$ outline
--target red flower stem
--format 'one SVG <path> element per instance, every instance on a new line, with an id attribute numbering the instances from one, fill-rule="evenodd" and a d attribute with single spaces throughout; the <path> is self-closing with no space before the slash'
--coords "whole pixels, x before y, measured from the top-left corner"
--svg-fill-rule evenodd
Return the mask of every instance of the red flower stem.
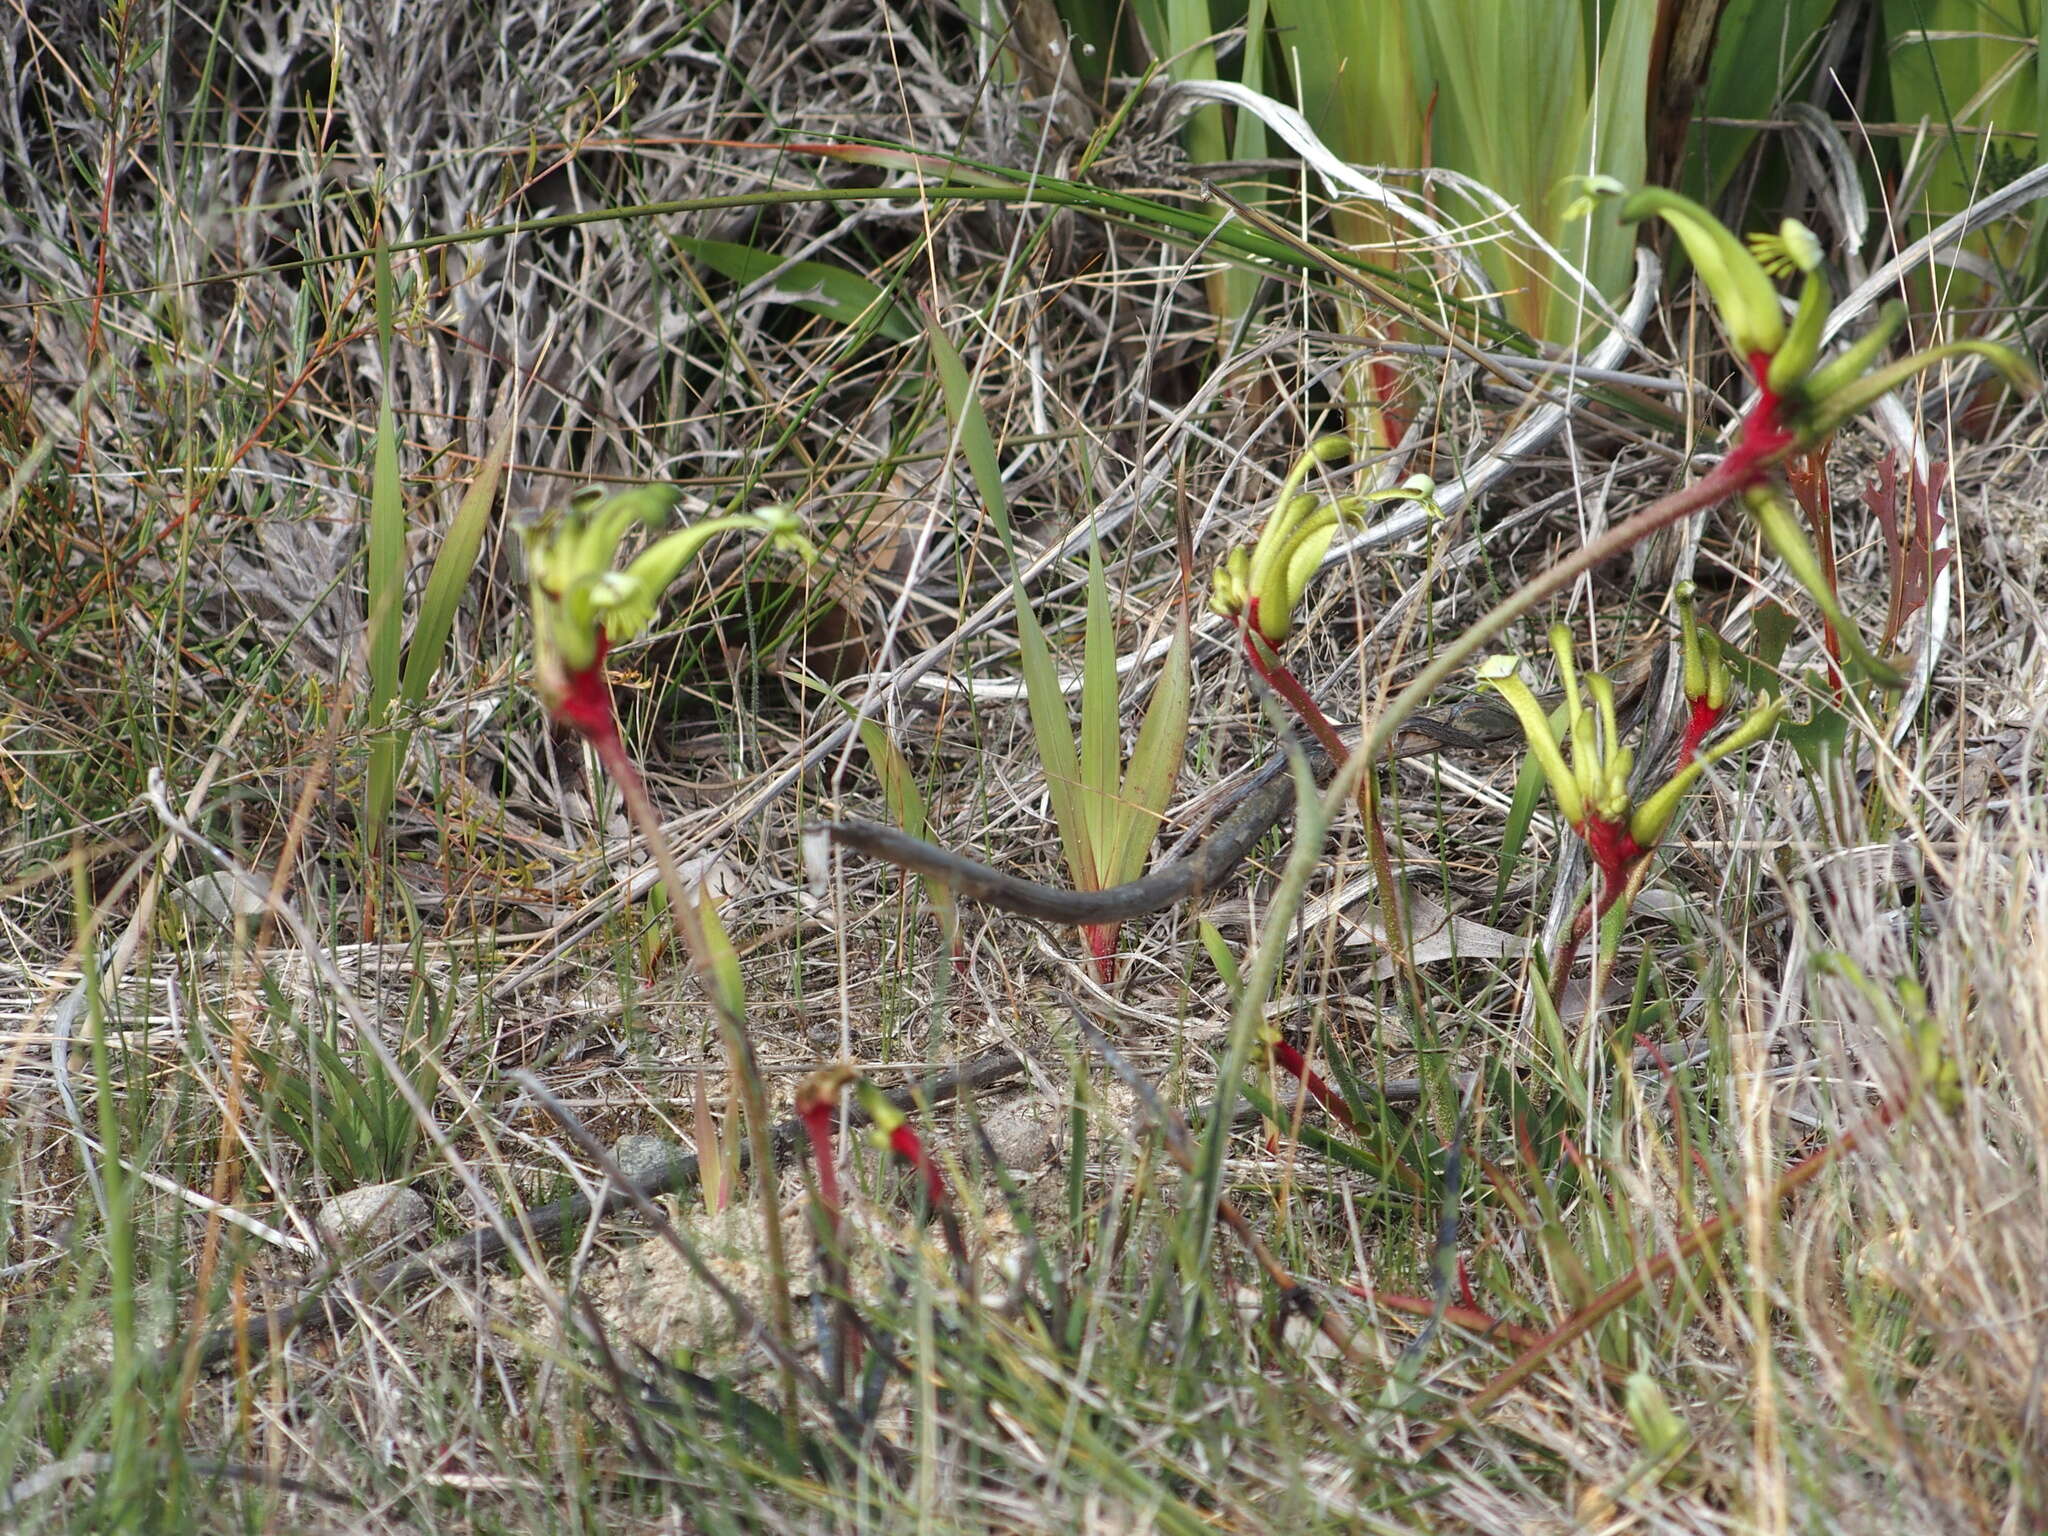
<path id="1" fill-rule="evenodd" d="M 830 1099 L 800 1109 L 799 1114 L 811 1151 L 820 1204 L 828 1218 L 828 1224 L 835 1233 L 843 1206 L 836 1165 L 835 1131 L 836 1105 Z"/>
<path id="2" fill-rule="evenodd" d="M 794 1339 L 788 1267 L 783 1242 L 768 1109 L 756 1056 L 744 1021 L 708 981 L 712 967 L 709 945 L 695 908 L 696 893 L 687 886 L 669 840 L 636 765 L 628 753 L 609 709 L 600 720 L 567 720 L 590 743 L 604 770 L 618 788 L 630 817 L 649 849 L 667 892 L 670 916 L 712 1003 L 732 1075 L 739 1084 L 764 1231 L 764 1252 L 768 1263 L 771 1316 L 784 1342 Z M 785 1399 L 793 1413 L 796 1400 L 794 1374 L 784 1367 Z M 572 692 L 589 685 L 587 673 L 572 682 Z M 602 687 L 602 659 L 590 670 Z"/>
<path id="3" fill-rule="evenodd" d="M 1692 762 L 1705 739 L 1715 728 L 1724 714 L 1726 706 L 1715 708 L 1704 696 L 1692 701 L 1687 724 L 1677 756 L 1676 767 L 1683 768 Z"/>
<path id="4" fill-rule="evenodd" d="M 1689 515 L 1700 512 L 1762 481 L 1792 440 L 1775 422 L 1777 402 L 1769 397 L 1759 402 L 1727 457 L 1703 478 L 1654 502 L 1544 570 L 1443 646 L 1375 719 L 1362 748 L 1371 760 L 1385 751 L 1405 722 L 1425 705 L 1435 690 L 1465 667 L 1512 624 L 1601 564 L 1630 550 L 1637 542 Z M 1767 405 L 1769 420 L 1758 425 Z"/>
<path id="5" fill-rule="evenodd" d="M 1377 808 L 1376 784 L 1370 768 L 1359 777 L 1355 800 L 1367 835 L 1369 853 L 1381 896 L 1387 949 L 1392 960 L 1409 985 L 1419 1010 L 1420 988 L 1409 961 L 1405 916 Z M 1255 599 L 1247 611 L 1243 645 L 1252 668 L 1293 710 L 1341 771 L 1351 752 L 1314 699 L 1288 667 L 1269 648 L 1257 628 L 1257 607 Z"/>
<path id="6" fill-rule="evenodd" d="M 1674 1274 L 1681 1263 L 1720 1242 L 1743 1207 L 1731 1205 L 1609 1286 L 1586 1305 L 1528 1345 L 1522 1354 L 1469 1399 L 1416 1449 L 1416 1461 L 1424 1460 L 1541 1368 L 1556 1353 L 1582 1337 L 1653 1282 Z M 1882 1103 L 1863 1121 L 1843 1131 L 1835 1141 L 1801 1159 L 1781 1174 L 1761 1201 L 1766 1209 L 1774 1208 L 1874 1135 L 1886 1132 L 1912 1107 L 1915 1095 L 1910 1087 L 1900 1098 Z"/>
<path id="7" fill-rule="evenodd" d="M 843 1402 L 849 1373 L 857 1367 L 858 1332 L 853 1325 L 846 1264 L 841 1245 L 842 1200 L 836 1164 L 835 1134 L 838 1104 L 836 1087 L 831 1095 L 806 1104 L 800 1088 L 798 1115 L 811 1150 L 817 1195 L 816 1260 L 822 1288 L 830 1297 L 830 1353 L 820 1350 L 832 1390 Z"/>
<path id="8" fill-rule="evenodd" d="M 963 1235 L 941 1171 L 910 1124 L 906 1122 L 898 1125 L 887 1134 L 891 1149 L 921 1175 L 926 1196 L 931 1209 L 938 1217 L 947 1246 L 963 1286 L 968 1283 L 971 1273 Z"/>
<path id="9" fill-rule="evenodd" d="M 1594 926 L 1619 899 L 1631 904 L 1645 882 L 1652 862 L 1651 850 L 1639 853 L 1621 881 L 1610 882 L 1604 873 L 1600 877 L 1600 888 L 1590 900 L 1579 908 L 1571 928 L 1561 943 L 1552 969 L 1551 996 L 1553 1007 L 1561 1006 L 1564 990 L 1581 944 Z M 1597 1004 L 1597 997 L 1589 997 L 1588 1016 Z"/>
<path id="10" fill-rule="evenodd" d="M 1356 1133 L 1358 1126 L 1348 1106 L 1332 1086 L 1309 1066 L 1302 1052 L 1288 1041 L 1280 1040 L 1271 1046 L 1275 1062 L 1299 1082 L 1306 1093 L 1348 1130 Z"/>
<path id="11" fill-rule="evenodd" d="M 1443 1309 L 1442 1321 L 1481 1337 L 1526 1349 L 1535 1345 L 1543 1336 L 1539 1331 L 1498 1318 L 1475 1306 L 1452 1303 Z M 1346 1283 L 1345 1288 L 1349 1294 L 1384 1310 L 1417 1317 L 1437 1316 L 1437 1305 L 1431 1298 L 1377 1290 L 1354 1283 Z M 1612 1365 L 1603 1363 L 1601 1370 L 1610 1383 L 1618 1386 L 1626 1383 L 1627 1373 Z"/>

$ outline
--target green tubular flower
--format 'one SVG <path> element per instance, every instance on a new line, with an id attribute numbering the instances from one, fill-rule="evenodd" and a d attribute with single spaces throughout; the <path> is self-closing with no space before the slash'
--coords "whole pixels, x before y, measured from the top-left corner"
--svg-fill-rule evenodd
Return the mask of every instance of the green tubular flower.
<path id="1" fill-rule="evenodd" d="M 1795 273 L 1810 274 L 1820 269 L 1823 261 L 1823 252 L 1818 238 L 1812 230 L 1796 219 L 1785 218 L 1776 232 L 1753 234 L 1747 238 L 1747 245 L 1767 275 L 1782 279 Z"/>
<path id="2" fill-rule="evenodd" d="M 1694 583 L 1687 581 L 1679 584 L 1674 594 L 1680 617 L 1682 640 L 1682 680 L 1684 696 L 1691 704 L 1702 704 L 1717 712 L 1725 707 L 1732 684 L 1732 673 L 1722 652 L 1720 639 L 1714 631 L 1699 625 L 1695 608 L 1697 589 Z"/>
<path id="3" fill-rule="evenodd" d="M 1575 731 L 1582 708 L 1575 662 L 1575 639 L 1569 627 L 1561 622 L 1553 624 L 1546 635 L 1560 676 L 1567 721 Z"/>
<path id="4" fill-rule="evenodd" d="M 1824 327 L 1831 307 L 1831 291 L 1822 267 L 1822 253 L 1818 239 L 1801 223 L 1787 218 L 1776 236 L 1754 237 L 1750 244 L 1767 270 L 1786 276 L 1795 270 L 1805 274 L 1799 304 L 1791 326 L 1767 368 L 1765 384 L 1774 394 L 1787 395 L 1804 379 L 1818 361 Z"/>
<path id="5" fill-rule="evenodd" d="M 672 511 L 679 494 L 671 487 L 650 485 L 609 496 L 590 488 L 575 494 L 565 510 L 550 513 L 524 530 L 537 644 L 545 688 L 559 684 L 555 673 L 576 677 L 598 666 L 609 646 L 632 637 L 651 623 L 659 597 L 709 541 L 724 531 L 750 531 L 762 535 L 771 547 L 789 548 L 809 566 L 818 556 L 793 509 L 772 506 L 757 514 L 727 516 L 693 524 L 655 541 L 621 569 L 613 568 L 619 545 L 634 525 L 658 523 Z"/>
<path id="6" fill-rule="evenodd" d="M 1777 292 L 1761 264 L 1723 224 L 1698 203 L 1665 188 L 1642 188 L 1628 197 L 1619 208 L 1620 219 L 1631 223 L 1652 216 L 1662 217 L 1676 232 L 1715 303 L 1722 326 L 1734 348 L 1746 362 L 1775 355 L 1787 335 Z"/>
<path id="7" fill-rule="evenodd" d="M 1895 667 L 1877 657 L 1863 641 L 1861 634 L 1838 600 L 1815 549 L 1806 536 L 1789 501 L 1776 486 L 1768 483 L 1744 491 L 1743 500 L 1765 541 L 1824 614 L 1842 647 L 1861 664 L 1872 680 L 1888 690 L 1903 687 L 1904 677 Z"/>
<path id="8" fill-rule="evenodd" d="M 1774 730 L 1786 711 L 1783 699 L 1765 694 L 1729 734 L 1677 770 L 1663 785 L 1636 807 L 1629 821 L 1629 834 L 1641 848 L 1651 848 L 1663 838 L 1690 788 L 1709 766 L 1760 741 Z"/>
<path id="9" fill-rule="evenodd" d="M 1224 564 L 1218 567 L 1213 577 L 1208 606 L 1212 612 L 1223 618 L 1235 620 L 1242 614 L 1249 594 L 1250 551 L 1241 546 L 1231 550 Z"/>
<path id="10" fill-rule="evenodd" d="M 602 654 L 594 592 L 605 577 L 617 575 L 609 570 L 617 546 L 634 524 L 658 522 L 672 510 L 679 494 L 669 486 L 647 486 L 608 497 L 594 487 L 572 494 L 565 510 L 551 511 L 522 530 L 527 552 L 536 635 L 542 652 L 573 674 L 595 665 Z"/>
<path id="11" fill-rule="evenodd" d="M 1561 746 L 1539 702 L 1519 674 L 1521 657 L 1504 653 L 1489 657 L 1476 668 L 1479 682 L 1497 692 L 1513 712 L 1566 822 L 1576 828 L 1585 821 L 1587 804 L 1576 774 L 1567 762 Z"/>
<path id="12" fill-rule="evenodd" d="M 2030 367 L 2013 350 L 1991 342 L 1967 339 L 1931 347 L 1869 374 L 1852 373 L 1844 366 L 1850 361 L 1850 353 L 1816 373 L 1804 392 L 1811 403 L 1796 420 L 1800 445 L 1811 446 L 1909 380 L 1948 358 L 1973 354 L 1989 362 L 2015 391 L 2025 394 L 2037 387 L 2038 380 Z"/>
<path id="13" fill-rule="evenodd" d="M 1324 501 L 1299 489 L 1313 469 L 1352 451 L 1348 438 L 1327 436 L 1299 457 L 1282 486 L 1271 516 L 1252 550 L 1234 549 L 1213 576 L 1208 606 L 1221 617 L 1237 619 L 1254 610 L 1259 634 L 1271 646 L 1277 647 L 1292 633 L 1294 613 L 1341 527 L 1361 521 L 1368 506 L 1395 500 L 1412 500 L 1434 507 L 1435 483 L 1426 475 L 1415 475 L 1399 487 Z"/>
<path id="14" fill-rule="evenodd" d="M 1826 400 L 1863 377 L 1877 361 L 1907 318 L 1908 311 L 1904 301 L 1892 300 L 1883 305 L 1869 330 L 1837 356 L 1814 371 L 1803 384 L 1802 393 L 1813 401 Z"/>

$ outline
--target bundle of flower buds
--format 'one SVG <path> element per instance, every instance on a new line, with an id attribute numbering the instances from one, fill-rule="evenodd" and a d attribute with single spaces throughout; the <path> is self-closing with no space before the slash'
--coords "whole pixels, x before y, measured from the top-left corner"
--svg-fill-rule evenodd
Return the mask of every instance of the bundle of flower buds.
<path id="1" fill-rule="evenodd" d="M 1784 701 L 1765 694 L 1729 733 L 1702 751 L 1697 740 L 1672 774 L 1652 793 L 1638 802 L 1631 787 L 1635 751 L 1620 740 L 1613 686 L 1603 673 L 1578 673 L 1571 630 L 1559 623 L 1549 635 L 1564 691 L 1561 734 L 1520 675 L 1521 657 L 1505 654 L 1488 658 L 1478 669 L 1479 680 L 1499 693 L 1513 711 L 1561 814 L 1582 840 L 1601 875 L 1600 910 L 1604 911 L 1621 893 L 1635 864 L 1664 837 L 1687 793 L 1706 768 L 1768 736 L 1784 713 Z M 1722 703 L 1712 703 L 1717 678 L 1702 649 L 1686 659 L 1687 687 L 1698 720 L 1702 703 L 1711 715 L 1709 730 L 1725 707 L 1728 683 L 1723 663 L 1718 683 Z M 1687 624 L 1688 635 L 1699 641 L 1697 625 Z M 1691 689 L 1695 676 L 1701 685 L 1697 695 Z"/>

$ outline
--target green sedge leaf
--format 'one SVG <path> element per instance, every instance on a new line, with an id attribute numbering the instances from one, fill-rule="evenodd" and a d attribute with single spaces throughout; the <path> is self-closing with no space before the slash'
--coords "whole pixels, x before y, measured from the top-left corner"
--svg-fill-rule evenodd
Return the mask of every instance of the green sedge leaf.
<path id="1" fill-rule="evenodd" d="M 391 385 L 394 332 L 391 255 L 387 244 L 379 243 L 375 253 L 375 306 L 382 379 L 372 450 L 369 529 L 365 548 L 369 679 L 367 707 L 371 741 L 368 769 L 367 842 L 375 846 L 395 795 L 399 743 L 388 714 L 398 690 L 402 633 L 406 522 Z"/>
<path id="2" fill-rule="evenodd" d="M 1169 648 L 1137 735 L 1122 788 L 1123 838 L 1115 851 L 1108 882 L 1115 884 L 1139 878 L 1163 819 L 1165 808 L 1184 761 L 1192 688 L 1189 634 L 1182 622 Z"/>
<path id="3" fill-rule="evenodd" d="M 748 285 L 779 271 L 772 292 L 776 299 L 850 327 L 874 316 L 874 329 L 895 342 L 910 341 L 919 329 L 911 316 L 878 285 L 848 268 L 831 263 L 807 259 L 790 262 L 776 253 L 739 243 L 689 237 L 675 237 L 675 245 L 731 281 Z"/>
<path id="4" fill-rule="evenodd" d="M 1086 587 L 1079 755 L 1082 778 L 1081 795 L 1093 861 L 1104 884 L 1116 883 L 1115 869 L 1126 822 L 1118 802 L 1121 751 L 1121 722 L 1114 622 L 1108 604 L 1106 573 L 1098 540 L 1090 540 Z"/>
<path id="5" fill-rule="evenodd" d="M 745 993 L 743 976 L 738 956 L 720 915 L 717 902 L 707 886 L 700 885 L 696 898 L 696 907 L 706 951 L 704 958 L 709 966 L 709 980 L 720 1007 L 731 1019 L 743 1018 L 745 1013 Z"/>
<path id="6" fill-rule="evenodd" d="M 464 591 L 472 575 L 502 473 L 516 439 L 517 421 L 508 415 L 492 447 L 461 498 L 429 576 L 405 662 L 401 696 L 410 704 L 423 703 L 431 678 L 440 663 Z"/>
<path id="7" fill-rule="evenodd" d="M 1208 918 L 1198 919 L 1198 937 L 1224 985 L 1228 999 L 1234 1007 L 1243 989 L 1241 973 L 1236 959 L 1219 929 Z"/>
<path id="8" fill-rule="evenodd" d="M 1103 886 L 1081 794 L 1082 772 L 1065 698 L 1046 638 L 1029 606 L 1020 599 L 1017 614 L 1020 666 L 1026 690 L 1028 711 L 1047 782 L 1047 788 L 1070 871 L 1077 888 L 1092 890 Z"/>

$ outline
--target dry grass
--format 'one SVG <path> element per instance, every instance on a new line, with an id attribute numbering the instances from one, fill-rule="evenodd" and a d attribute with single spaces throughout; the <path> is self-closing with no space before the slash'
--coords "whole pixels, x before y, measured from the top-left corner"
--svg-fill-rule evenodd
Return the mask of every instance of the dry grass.
<path id="1" fill-rule="evenodd" d="M 203 16 L 36 6 L 0 17 L 0 442 L 3 446 L 0 979 L 0 1517 L 42 1529 L 569 1530 L 2033 1530 L 2047 1521 L 2048 824 L 2041 807 L 2040 409 L 1973 437 L 1932 416 L 1961 554 L 1932 685 L 1904 726 L 1859 724 L 1861 779 L 1816 787 L 1782 744 L 1719 776 L 1680 825 L 1590 1026 L 1581 984 L 1549 1032 L 1525 955 L 1554 947 L 1579 866 L 1543 820 L 1494 901 L 1514 760 L 1450 755 L 1397 770 L 1390 817 L 1413 899 L 1485 926 L 1423 969 L 1427 1031 L 1386 976 L 1363 841 L 1341 822 L 1282 963 L 1281 1001 L 1373 1079 L 1510 1068 L 1568 1129 L 1574 1155 L 1521 1147 L 1494 1092 L 1386 1116 L 1421 1167 L 1459 1130 L 1463 1183 L 1412 1190 L 1246 1128 L 1226 1182 L 1283 1263 L 1327 1294 L 1374 1369 L 1334 1359 L 1226 1239 L 1199 1265 L 1178 1181 L 1130 1095 L 1074 1039 L 1070 993 L 1191 1113 L 1212 1088 L 1230 1009 L 1193 927 L 1206 914 L 1244 951 L 1268 913 L 1278 849 L 1210 907 L 1125 926 L 1125 980 L 1105 995 L 1070 936 L 972 913 L 957 969 L 909 881 L 850 865 L 818 896 L 802 880 L 798 829 L 823 806 L 879 813 L 880 791 L 821 682 L 864 704 L 916 764 L 944 841 L 1046 879 L 1062 867 L 1021 704 L 1007 584 L 917 343 L 873 338 L 686 260 L 673 236 L 729 239 L 866 273 L 932 305 L 978 370 L 1048 629 L 1076 636 L 1087 529 L 1107 540 L 1127 652 L 1164 642 L 1182 517 L 1204 563 L 1247 535 L 1354 360 L 1317 302 L 1275 302 L 1247 346 L 1219 363 L 1197 261 L 1107 221 L 1007 204 L 810 202 L 539 229 L 402 255 L 395 367 L 379 377 L 364 245 L 607 207 L 877 180 L 786 145 L 845 135 L 1069 172 L 1099 118 L 1081 102 L 1048 116 L 954 14 L 823 3 L 715 8 L 694 22 L 665 5 L 317 7 L 276 0 Z M 906 1368 L 880 1375 L 849 1454 L 813 1404 L 788 1442 L 774 1363 L 710 1313 L 638 1222 L 585 1223 L 497 1272 L 457 1272 L 206 1372 L 178 1370 L 177 1345 L 324 1276 L 312 1216 L 360 1167 L 292 1137 L 281 1081 L 314 1079 L 317 1039 L 374 1082 L 359 1029 L 405 1044 L 428 1003 L 452 1014 L 419 1079 L 435 1125 L 380 1144 L 430 1202 L 439 1238 L 597 1182 L 507 1073 L 531 1069 L 596 1133 L 692 1140 L 691 1084 L 725 1098 L 714 1028 L 644 899 L 654 875 L 615 804 L 527 693 L 513 520 L 587 481 L 653 478 L 717 506 L 787 498 L 805 509 L 829 556 L 806 590 L 784 568 L 715 559 L 671 599 L 671 623 L 618 659 L 627 721 L 683 853 L 720 887 L 779 1109 L 802 1070 L 844 1056 L 888 1079 L 1008 1044 L 1028 1058 L 1007 1102 L 981 1097 L 1002 1178 L 964 1112 L 931 1114 L 983 1262 L 963 1292 L 897 1170 L 852 1144 L 859 1309 Z M 1684 473 L 1676 442 L 1593 405 L 1479 503 L 1325 576 L 1291 660 L 1336 716 L 1354 718 L 1489 601 Z M 378 393 L 399 408 L 415 588 L 502 415 L 519 416 L 509 488 L 422 719 L 383 846 L 363 847 L 364 519 Z M 1731 1242 L 1617 1314 L 1429 1463 L 1413 1447 L 1510 1358 L 1494 1340 L 1342 1289 L 1463 1302 L 1538 1332 L 1725 1203 L 1739 1212 Z M 1732 519 L 1717 516 L 1577 593 L 1566 612 L 1618 671 L 1663 656 L 1668 583 L 1691 569 L 1739 644 L 1759 594 L 1799 606 Z M 1221 626 L 1200 629 L 1194 731 L 1177 826 L 1270 740 Z M 1771 1181 L 1904 1083 L 1913 977 L 1962 1085 L 1781 1205 Z M 1447 480 L 1529 406 L 1486 374 L 1408 359 L 1434 413 L 1422 467 Z M 154 770 L 198 833 L 274 885 L 291 914 L 223 926 L 198 909 L 220 866 L 142 798 Z M 1092 166 L 1103 185 L 1188 188 L 1165 122 L 1140 106 Z M 1882 548 L 1846 492 L 1876 450 L 1852 432 L 1837 449 L 1850 606 L 1883 602 Z M 741 1289 L 765 1283 L 739 1223 L 674 1206 Z M 1654 1380 L 1679 1432 L 1660 1446 L 1618 1383 Z M 1650 378 L 1715 376 L 1648 343 L 1623 365 Z M 1648 667 L 1649 731 L 1672 713 L 1662 670 Z M 115 1391 L 129 1349 L 174 1357 Z M 782 1183 L 801 1252 L 803 1176 Z M 1703 433 L 1727 403 L 1686 401 Z"/>

